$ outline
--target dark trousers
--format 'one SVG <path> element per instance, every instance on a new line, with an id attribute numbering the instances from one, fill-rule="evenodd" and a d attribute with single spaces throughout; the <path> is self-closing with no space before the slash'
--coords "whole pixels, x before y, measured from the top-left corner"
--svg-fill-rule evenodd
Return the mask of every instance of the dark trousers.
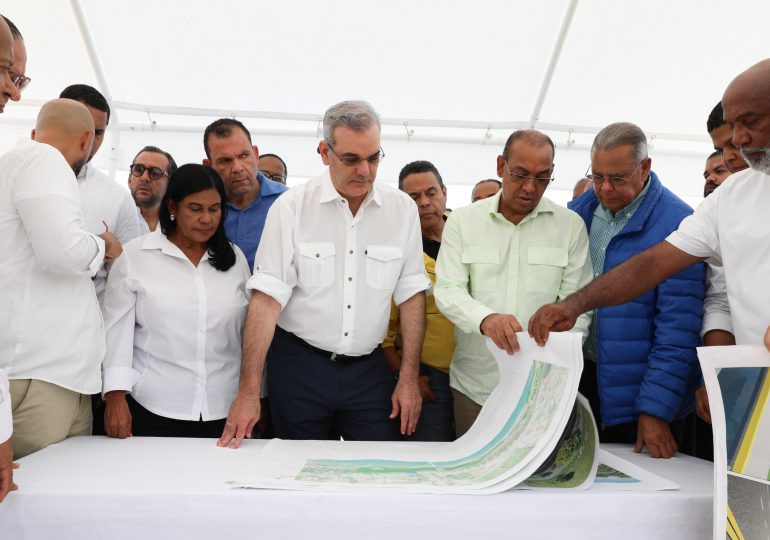
<path id="1" fill-rule="evenodd" d="M 296 337 L 277 327 L 275 335 L 267 355 L 267 380 L 273 436 L 284 439 L 324 440 L 342 437 L 347 440 L 399 440 L 399 422 L 388 418 L 392 409 L 391 396 L 394 389 L 394 381 L 387 369 L 383 353 L 379 347 L 365 358 L 354 363 L 336 362 L 298 341 Z"/>
<path id="2" fill-rule="evenodd" d="M 226 419 L 207 421 L 190 421 L 173 419 L 157 415 L 144 408 L 127 393 L 126 398 L 132 417 L 132 436 L 168 437 L 211 438 L 220 438 L 225 425 Z"/>
<path id="3" fill-rule="evenodd" d="M 453 397 L 449 384 L 449 374 L 425 364 L 420 364 L 420 376 L 429 376 L 429 386 L 437 400 L 428 402 L 423 401 L 417 428 L 413 434 L 404 439 L 412 441 L 439 442 L 450 442 L 455 440 Z"/>
<path id="4" fill-rule="evenodd" d="M 601 422 L 600 403 L 597 380 L 596 362 L 585 359 L 584 366 L 579 385 L 579 391 L 589 402 L 597 424 L 600 442 L 605 443 L 636 444 L 638 431 L 638 421 L 630 422 L 604 427 Z M 692 454 L 694 445 L 694 433 L 695 417 L 694 413 L 669 423 L 672 434 L 679 450 L 684 453 Z"/>

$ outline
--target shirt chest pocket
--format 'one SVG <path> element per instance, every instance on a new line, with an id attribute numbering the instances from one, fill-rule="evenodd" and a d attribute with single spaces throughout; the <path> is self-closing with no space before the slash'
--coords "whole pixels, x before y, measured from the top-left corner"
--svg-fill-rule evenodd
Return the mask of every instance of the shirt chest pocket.
<path id="1" fill-rule="evenodd" d="M 496 291 L 497 281 L 497 277 L 499 266 L 499 249 L 494 246 L 466 246 L 463 251 L 462 258 L 462 263 L 469 266 L 470 280 L 470 289 L 472 294 L 478 292 L 492 292 Z"/>
<path id="2" fill-rule="evenodd" d="M 366 274 L 367 284 L 371 287 L 377 289 L 394 289 L 397 281 L 400 275 L 403 261 L 403 250 L 401 246 L 387 245 L 371 245 L 366 248 Z"/>
<path id="3" fill-rule="evenodd" d="M 298 281 L 304 285 L 311 287 L 326 287 L 331 285 L 334 281 L 335 269 L 335 245 L 332 243 L 301 243 L 299 246 L 299 269 Z"/>
<path id="4" fill-rule="evenodd" d="M 560 288 L 563 273 L 568 261 L 568 253 L 564 248 L 530 247 L 527 252 L 528 272 L 527 270 L 526 288 L 527 292 L 557 295 Z"/>

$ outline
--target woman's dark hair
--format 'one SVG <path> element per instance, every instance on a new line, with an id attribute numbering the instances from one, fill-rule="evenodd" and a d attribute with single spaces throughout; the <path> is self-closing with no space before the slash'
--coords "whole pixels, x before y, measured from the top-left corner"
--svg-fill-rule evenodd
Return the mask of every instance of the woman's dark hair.
<path id="1" fill-rule="evenodd" d="M 224 226 L 227 210 L 224 187 L 221 178 L 214 169 L 203 165 L 193 164 L 185 164 L 177 169 L 169 178 L 167 190 L 162 200 L 159 210 L 159 221 L 162 233 L 168 236 L 176 232 L 176 222 L 171 220 L 167 202 L 173 201 L 178 208 L 183 199 L 192 194 L 198 193 L 210 188 L 215 188 L 220 195 L 221 209 L 221 219 L 215 232 L 207 242 L 207 249 L 212 266 L 218 270 L 225 271 L 232 267 L 236 260 L 235 252 L 226 235 Z"/>

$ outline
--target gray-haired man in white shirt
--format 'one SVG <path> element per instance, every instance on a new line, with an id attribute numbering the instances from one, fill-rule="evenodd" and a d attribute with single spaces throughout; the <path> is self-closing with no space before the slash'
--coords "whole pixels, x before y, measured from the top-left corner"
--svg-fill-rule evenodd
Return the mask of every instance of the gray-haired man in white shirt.
<path id="1" fill-rule="evenodd" d="M 424 331 L 424 291 L 431 285 L 424 270 L 419 219 L 415 205 L 407 195 L 390 186 L 375 184 L 376 171 L 383 154 L 380 145 L 380 121 L 370 103 L 349 100 L 330 107 L 323 118 L 324 138 L 317 148 L 329 172 L 283 194 L 271 207 L 255 260 L 254 274 L 246 287 L 253 290 L 244 335 L 244 352 L 239 392 L 231 407 L 219 445 L 238 447 L 260 416 L 260 387 L 266 358 L 272 424 L 276 437 L 298 439 L 327 439 L 341 436 L 347 440 L 392 440 L 415 430 L 421 406 L 417 374 Z M 387 329 L 391 297 L 400 305 L 404 348 L 400 376 L 394 391 L 380 345 Z"/>
<path id="2" fill-rule="evenodd" d="M 104 260 L 112 260 L 120 254 L 120 244 L 112 232 L 96 236 L 84 231 L 75 175 L 89 155 L 93 137 L 93 120 L 84 106 L 71 100 L 61 99 L 46 103 L 40 111 L 32 141 L 24 140 L 0 158 L 0 222 L 3 231 L 0 241 L 0 310 L 0 369 L 5 369 L 9 377 L 13 420 L 13 445 L 17 459 L 68 437 L 91 433 L 91 411 L 89 394 L 99 392 L 101 384 L 100 367 L 104 351 L 104 339 L 101 317 L 91 278 Z"/>

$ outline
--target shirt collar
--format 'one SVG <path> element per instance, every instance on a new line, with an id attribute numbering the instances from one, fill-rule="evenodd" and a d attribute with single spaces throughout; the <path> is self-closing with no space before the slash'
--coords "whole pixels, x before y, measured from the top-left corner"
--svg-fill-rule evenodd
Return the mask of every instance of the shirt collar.
<path id="1" fill-rule="evenodd" d="M 145 236 L 142 245 L 142 250 L 158 250 L 165 255 L 171 256 L 177 258 L 189 260 L 186 255 L 182 252 L 180 248 L 170 241 L 166 235 L 161 232 L 160 223 L 155 231 L 150 232 L 149 234 Z M 208 250 L 206 250 L 203 255 L 200 262 L 208 260 L 209 256 Z"/>
<path id="2" fill-rule="evenodd" d="M 332 182 L 328 168 L 321 177 L 321 190 L 320 202 L 323 203 L 344 199 L 336 190 Z M 382 199 L 381 190 L 376 181 L 372 183 L 372 188 L 365 198 L 361 206 L 362 208 L 369 204 L 370 201 L 379 206 L 382 206 Z"/>
<path id="3" fill-rule="evenodd" d="M 554 213 L 553 203 L 548 199 L 546 197 L 542 196 L 536 207 L 519 222 L 519 225 L 524 222 L 535 218 L 541 213 Z M 483 201 L 489 201 L 489 204 L 488 210 L 490 215 L 494 216 L 500 219 L 507 220 L 499 211 L 499 206 L 502 193 L 502 188 L 494 195 Z"/>
<path id="4" fill-rule="evenodd" d="M 77 176 L 78 183 L 79 182 L 86 181 L 89 164 L 87 163 L 82 166 L 82 167 Z"/>
<path id="5" fill-rule="evenodd" d="M 244 211 L 259 203 L 264 197 L 282 193 L 284 190 L 281 189 L 277 183 L 270 180 L 259 171 L 257 174 L 257 179 L 259 183 L 259 191 L 255 199 L 245 207 L 241 208 L 227 201 L 226 203 L 228 207 L 238 211 Z"/>

